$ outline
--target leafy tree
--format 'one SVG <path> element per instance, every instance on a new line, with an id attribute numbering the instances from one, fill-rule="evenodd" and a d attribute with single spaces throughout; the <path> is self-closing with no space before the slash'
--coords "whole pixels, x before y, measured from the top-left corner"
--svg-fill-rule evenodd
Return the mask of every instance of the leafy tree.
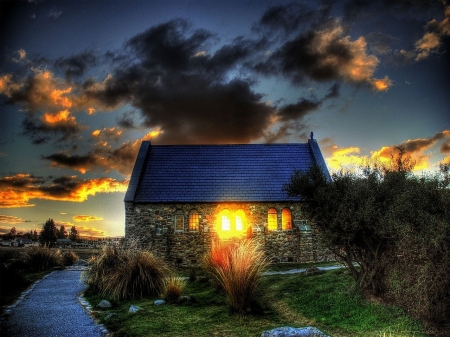
<path id="1" fill-rule="evenodd" d="M 48 219 L 44 225 L 43 224 L 42 230 L 39 237 L 39 242 L 40 240 L 41 244 L 46 245 L 50 247 L 55 243 L 58 237 L 57 232 L 58 234 L 58 230 L 53 219 Z"/>
<path id="2" fill-rule="evenodd" d="M 63 239 L 67 238 L 68 234 L 66 230 L 65 231 L 65 226 L 63 225 L 61 225 L 60 228 L 57 233 L 58 239 Z"/>
<path id="3" fill-rule="evenodd" d="M 415 314 L 428 320 L 450 321 L 450 243 L 450 191 L 446 187 L 445 177 L 431 176 L 417 177 L 411 173 L 414 163 L 401 148 L 392 156 L 391 165 L 368 165 L 355 172 L 341 172 L 334 174 L 329 182 L 319 167 L 312 167 L 307 172 L 296 171 L 284 188 L 289 195 L 299 197 L 304 203 L 301 210 L 315 223 L 321 234 L 320 239 L 330 249 L 343 261 L 362 291 L 392 299 Z M 419 298 L 421 305 L 417 305 Z"/>
<path id="4" fill-rule="evenodd" d="M 72 226 L 70 231 L 69 238 L 70 239 L 74 242 L 78 239 L 79 239 L 79 233 L 75 226 Z"/>

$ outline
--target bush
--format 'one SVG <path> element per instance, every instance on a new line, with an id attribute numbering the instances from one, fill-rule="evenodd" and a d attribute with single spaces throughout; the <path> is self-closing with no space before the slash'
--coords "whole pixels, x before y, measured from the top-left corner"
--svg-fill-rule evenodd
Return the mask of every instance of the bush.
<path id="1" fill-rule="evenodd" d="M 142 298 L 147 295 L 160 293 L 164 279 L 171 271 L 163 261 L 155 257 L 151 252 L 143 250 L 128 248 L 120 248 L 105 246 L 99 256 L 94 256 L 90 261 L 91 268 L 83 273 L 84 279 L 91 289 L 118 301 L 122 300 Z"/>
<path id="2" fill-rule="evenodd" d="M 211 251 L 205 258 L 205 264 L 208 271 L 218 283 L 219 287 L 226 293 L 231 312 L 241 315 L 251 310 L 256 298 L 257 291 L 259 286 L 262 272 L 268 266 L 268 262 L 260 245 L 250 240 L 246 240 L 235 243 L 213 243 Z"/>
<path id="3" fill-rule="evenodd" d="M 78 255 L 75 252 L 71 251 L 64 251 L 62 254 L 62 262 L 64 266 L 72 266 L 75 261 L 79 260 L 79 259 Z"/>
<path id="4" fill-rule="evenodd" d="M 42 247 L 32 247 L 27 250 L 23 255 L 23 260 L 29 267 L 30 271 L 43 271 L 47 270 L 56 266 L 61 266 L 63 262 L 63 258 L 60 250 L 49 249 L 46 245 Z"/>
<path id="5" fill-rule="evenodd" d="M 163 285 L 162 287 L 162 291 L 160 295 L 165 301 L 172 303 L 176 303 L 181 295 L 182 295 L 186 286 L 186 282 L 183 278 L 179 277 L 171 276 L 169 277 L 164 279 Z"/>

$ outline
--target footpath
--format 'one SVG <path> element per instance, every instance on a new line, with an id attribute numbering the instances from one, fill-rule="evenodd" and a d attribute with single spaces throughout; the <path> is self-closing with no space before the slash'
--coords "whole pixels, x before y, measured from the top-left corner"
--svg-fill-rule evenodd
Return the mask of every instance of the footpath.
<path id="1" fill-rule="evenodd" d="M 0 322 L 0 337 L 36 337 L 40 336 L 53 337 L 104 337 L 107 331 L 96 323 L 80 303 L 79 297 L 86 287 L 85 283 L 80 280 L 81 271 L 79 267 L 70 269 L 53 271 L 28 289 L 15 304 L 9 307 Z"/>
<path id="2" fill-rule="evenodd" d="M 80 280 L 82 268 L 71 267 L 67 269 L 54 271 L 38 281 L 22 294 L 15 304 L 9 307 L 0 321 L 0 337 L 39 337 L 43 336 L 50 337 L 103 337 L 107 335 L 107 330 L 93 320 L 84 306 L 89 307 L 86 303 L 81 304 L 81 293 L 86 289 L 86 284 Z M 307 269 L 293 269 L 295 270 L 267 272 L 262 275 L 291 274 L 305 272 Z M 342 268 L 342 266 L 330 266 L 326 267 L 318 267 L 319 270 L 328 270 Z"/>

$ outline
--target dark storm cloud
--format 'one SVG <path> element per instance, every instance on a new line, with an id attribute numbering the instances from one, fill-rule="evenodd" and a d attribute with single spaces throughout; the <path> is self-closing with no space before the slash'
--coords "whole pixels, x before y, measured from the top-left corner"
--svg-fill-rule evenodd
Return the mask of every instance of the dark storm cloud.
<path id="1" fill-rule="evenodd" d="M 139 126 L 136 125 L 135 116 L 137 112 L 134 110 L 135 111 L 130 111 L 126 112 L 116 120 L 119 126 L 125 129 L 135 129 Z"/>
<path id="2" fill-rule="evenodd" d="M 66 152 L 61 152 L 46 156 L 42 156 L 42 159 L 47 160 L 52 162 L 52 166 L 60 166 L 69 167 L 78 170 L 78 169 L 93 165 L 96 161 L 95 157 L 91 154 L 81 156 L 77 155 L 71 155 Z"/>
<path id="3" fill-rule="evenodd" d="M 56 137 L 56 142 L 65 141 L 76 138 L 79 133 L 84 127 L 77 124 L 74 117 L 52 123 L 47 123 L 45 120 L 36 118 L 30 115 L 27 115 L 22 122 L 22 134 L 30 138 L 33 144 L 39 144 L 46 143 Z"/>
<path id="4" fill-rule="evenodd" d="M 70 80 L 74 77 L 78 77 L 83 75 L 88 68 L 94 66 L 97 61 L 97 57 L 92 53 L 88 52 L 84 52 L 67 58 L 60 58 L 55 61 L 55 67 L 64 71 L 66 78 Z"/>
<path id="5" fill-rule="evenodd" d="M 284 122 L 301 118 L 305 116 L 311 112 L 311 111 L 315 110 L 320 106 L 321 102 L 316 102 L 306 99 L 304 99 L 299 102 L 295 104 L 290 104 L 278 110 L 278 114 L 280 121 Z"/>
<path id="6" fill-rule="evenodd" d="M 245 78 L 239 78 L 239 74 L 228 78 L 230 72 L 241 72 L 239 66 L 265 43 L 237 37 L 231 44 L 222 46 L 214 54 L 209 54 L 209 44 L 213 38 L 212 34 L 204 30 L 190 30 L 188 22 L 181 20 L 175 20 L 152 28 L 130 39 L 126 45 L 127 54 L 134 57 L 123 64 L 105 84 L 104 90 L 98 91 L 90 90 L 91 85 L 86 85 L 86 93 L 94 95 L 106 104 L 113 104 L 118 97 L 128 97 L 132 105 L 139 109 L 143 119 L 142 126 L 161 129 L 162 133 L 156 140 L 161 143 L 173 143 L 248 142 L 263 135 L 263 130 L 269 126 L 271 117 L 275 111 L 262 100 L 263 96 L 252 89 L 253 82 Z M 124 123 L 130 125 L 130 120 L 122 119 Z"/>
<path id="7" fill-rule="evenodd" d="M 323 21 L 328 16 L 330 8 L 327 4 L 322 4 L 319 9 L 310 7 L 305 4 L 299 3 L 289 3 L 291 4 L 274 6 L 268 9 L 263 15 L 259 22 L 259 25 L 254 27 L 257 31 L 262 28 L 270 29 L 271 31 L 281 29 L 285 33 L 290 33 L 309 26 L 313 23 Z"/>

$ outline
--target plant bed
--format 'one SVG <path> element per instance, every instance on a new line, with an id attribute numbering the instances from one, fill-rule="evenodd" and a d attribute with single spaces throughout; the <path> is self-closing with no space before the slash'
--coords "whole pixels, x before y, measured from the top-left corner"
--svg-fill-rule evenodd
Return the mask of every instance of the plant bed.
<path id="1" fill-rule="evenodd" d="M 264 277 L 260 289 L 263 290 L 258 298 L 260 310 L 249 315 L 239 316 L 231 314 L 224 294 L 214 288 L 207 278 L 200 277 L 194 282 L 188 282 L 185 292 L 192 300 L 189 305 L 169 304 L 155 306 L 153 302 L 159 298 L 155 296 L 132 301 L 113 302 L 113 307 L 109 309 L 99 309 L 94 307 L 105 297 L 86 293 L 86 297 L 93 307 L 95 316 L 115 337 L 166 336 L 259 336 L 262 331 L 282 326 L 300 327 L 305 326 L 314 326 L 333 337 L 346 336 L 372 336 L 376 337 L 399 336 L 425 336 L 419 323 L 409 317 L 398 308 L 365 302 L 359 297 L 353 287 L 353 281 L 344 269 L 326 272 L 320 275 L 308 276 L 303 274 L 289 275 L 276 275 Z M 140 308 L 135 314 L 128 312 L 131 304 Z"/>

